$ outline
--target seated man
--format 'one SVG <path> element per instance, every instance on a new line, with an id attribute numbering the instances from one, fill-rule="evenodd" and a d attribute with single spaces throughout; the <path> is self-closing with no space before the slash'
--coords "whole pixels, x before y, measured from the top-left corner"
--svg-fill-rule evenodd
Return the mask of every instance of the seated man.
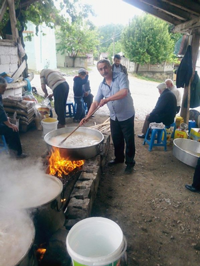
<path id="1" fill-rule="evenodd" d="M 200 157 L 197 162 L 197 163 L 194 174 L 193 178 L 193 182 L 192 185 L 190 185 L 186 184 L 185 187 L 189 190 L 193 192 L 197 192 L 200 193 Z"/>
<path id="2" fill-rule="evenodd" d="M 157 86 L 157 87 L 159 91 L 160 95 L 157 102 L 155 107 L 151 113 L 146 116 L 143 127 L 142 132 L 143 133 L 137 136 L 140 138 L 145 138 L 145 135 L 148 129 L 151 122 L 161 123 L 161 122 L 166 126 L 170 126 L 174 121 L 174 120 L 176 113 L 177 103 L 176 98 L 172 92 L 168 89 L 166 87 L 166 83 L 162 83 Z"/>
<path id="3" fill-rule="evenodd" d="M 176 88 L 178 87 L 176 87 L 171 79 L 166 79 L 165 82 L 167 88 L 175 95 L 177 102 L 177 106 L 176 113 L 179 113 L 181 105 L 181 93 L 179 89 Z"/>
<path id="4" fill-rule="evenodd" d="M 93 101 L 93 97 L 95 97 L 91 94 L 90 83 L 87 79 L 86 85 L 85 83 L 83 86 L 84 95 L 83 98 L 84 101 L 87 105 L 88 112 Z"/>
<path id="5" fill-rule="evenodd" d="M 11 149 L 11 154 L 16 156 L 18 158 L 24 158 L 28 156 L 22 152 L 22 148 L 19 136 L 19 131 L 17 126 L 11 123 L 10 123 L 9 119 L 6 114 L 4 108 L 3 109 L 2 97 L 1 95 L 5 92 L 7 85 L 7 84 L 4 78 L 0 77 L 0 135 L 4 135 L 8 144 L 10 151 Z"/>

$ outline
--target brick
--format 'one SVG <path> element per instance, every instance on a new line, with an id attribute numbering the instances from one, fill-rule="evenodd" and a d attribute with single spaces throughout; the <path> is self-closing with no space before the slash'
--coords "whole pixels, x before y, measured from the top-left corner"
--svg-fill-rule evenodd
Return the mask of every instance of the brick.
<path id="1" fill-rule="evenodd" d="M 1 65 L 1 61 L 0 63 L 0 73 L 4 72 L 9 73 L 9 64 L 5 65 Z"/>
<path id="2" fill-rule="evenodd" d="M 90 198 L 91 192 L 91 190 L 89 189 L 77 189 L 75 188 L 72 192 L 70 196 L 70 198 L 74 197 L 78 199 L 81 199 Z"/>
<path id="3" fill-rule="evenodd" d="M 68 219 L 76 219 L 78 218 L 83 219 L 87 217 L 88 217 L 88 211 L 86 210 L 76 208 L 72 207 L 68 207 L 66 213 L 65 212 L 65 217 Z"/>
<path id="4" fill-rule="evenodd" d="M 71 198 L 69 203 L 68 206 L 69 207 L 73 207 L 85 210 L 88 210 L 89 209 L 89 205 L 90 201 L 88 198 L 83 200 L 81 199 Z"/>
<path id="5" fill-rule="evenodd" d="M 17 64 L 18 62 L 18 56 L 16 55 L 11 55 L 10 58 L 12 64 L 15 64 L 13 63 Z"/>
<path id="6" fill-rule="evenodd" d="M 12 74 L 18 69 L 18 68 L 17 64 L 9 64 L 9 73 Z"/>
<path id="7" fill-rule="evenodd" d="M 78 180 L 82 181 L 89 180 L 94 180 L 96 178 L 96 174 L 92 173 L 84 172 L 82 172 Z"/>
<path id="8" fill-rule="evenodd" d="M 11 63 L 10 56 L 8 55 L 1 55 L 1 65 L 6 65 L 10 63 Z"/>
<path id="9" fill-rule="evenodd" d="M 93 187 L 93 180 L 80 181 L 78 180 L 75 185 L 74 187 L 80 189 L 87 189 L 88 188 L 92 189 Z"/>
<path id="10" fill-rule="evenodd" d="M 9 47 L 1 46 L 0 47 L 0 55 L 5 55 L 9 54 Z"/>

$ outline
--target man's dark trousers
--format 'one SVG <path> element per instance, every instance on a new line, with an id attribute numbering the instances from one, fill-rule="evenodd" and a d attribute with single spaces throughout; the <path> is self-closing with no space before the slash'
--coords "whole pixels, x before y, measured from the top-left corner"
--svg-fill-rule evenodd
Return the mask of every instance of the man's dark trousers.
<path id="1" fill-rule="evenodd" d="M 134 116 L 124 121 L 119 121 L 116 119 L 115 121 L 111 119 L 110 118 L 111 131 L 115 152 L 115 157 L 116 161 L 123 162 L 124 160 L 124 148 L 126 142 L 126 149 L 125 154 L 126 158 L 125 163 L 127 164 L 134 165 L 135 163 L 134 159 L 135 153 L 135 149 L 134 130 Z"/>

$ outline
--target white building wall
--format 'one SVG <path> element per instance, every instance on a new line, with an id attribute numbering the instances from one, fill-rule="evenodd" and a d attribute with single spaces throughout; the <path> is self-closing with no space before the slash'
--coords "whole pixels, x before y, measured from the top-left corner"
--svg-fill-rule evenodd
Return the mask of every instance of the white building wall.
<path id="1" fill-rule="evenodd" d="M 48 68 L 55 69 L 57 68 L 56 57 L 55 33 L 54 29 L 52 29 L 44 25 L 39 25 L 38 35 L 36 35 L 36 29 L 35 25 L 30 22 L 29 22 L 27 26 L 27 29 L 24 33 L 24 37 L 27 35 L 26 31 L 32 32 L 33 32 L 34 36 L 33 36 L 31 41 L 25 41 L 25 50 L 27 54 L 28 58 L 28 65 L 29 69 L 34 69 L 32 70 L 40 71 L 44 68 Z"/>
<path id="2" fill-rule="evenodd" d="M 12 75 L 18 68 L 18 54 L 17 47 L 13 45 L 7 46 L 2 42 L 0 42 L 0 73 L 5 72 L 10 75 Z"/>

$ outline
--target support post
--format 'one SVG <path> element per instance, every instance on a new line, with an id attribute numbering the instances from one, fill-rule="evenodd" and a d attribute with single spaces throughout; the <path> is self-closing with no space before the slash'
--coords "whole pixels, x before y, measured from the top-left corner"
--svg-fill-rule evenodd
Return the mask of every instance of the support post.
<path id="1" fill-rule="evenodd" d="M 17 22 L 15 10 L 15 2 L 12 0 L 7 0 L 7 1 L 9 8 L 10 20 L 12 33 L 12 37 L 15 42 L 17 42 L 19 36 L 18 34 L 18 30 L 16 26 L 17 26 Z"/>

